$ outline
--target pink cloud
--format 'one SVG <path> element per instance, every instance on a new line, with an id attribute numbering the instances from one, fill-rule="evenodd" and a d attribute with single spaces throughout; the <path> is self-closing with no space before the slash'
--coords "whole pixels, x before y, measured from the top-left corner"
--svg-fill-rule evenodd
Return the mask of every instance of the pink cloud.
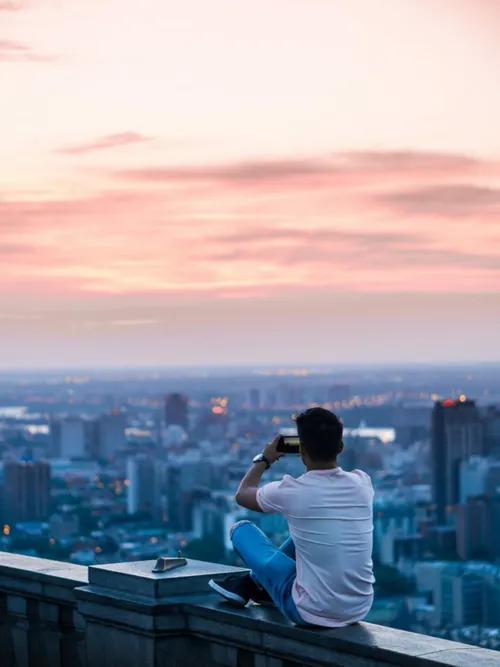
<path id="1" fill-rule="evenodd" d="M 152 139 L 136 132 L 124 132 L 109 135 L 102 137 L 90 142 L 59 149 L 55 152 L 66 155 L 81 155 L 97 151 L 99 151 L 146 142 Z"/>
<path id="2" fill-rule="evenodd" d="M 431 185 L 424 187 L 401 191 L 394 191 L 380 196 L 378 200 L 394 208 L 399 212 L 406 215 L 417 215 L 428 214 L 450 218 L 486 215 L 496 222 L 500 219 L 500 188 L 480 186 L 473 184 L 445 184 L 441 185 Z"/>
<path id="3" fill-rule="evenodd" d="M 57 56 L 39 53 L 29 46 L 21 42 L 9 40 L 0 40 L 0 62 L 33 62 L 46 63 L 55 62 L 61 59 Z"/>
<path id="4" fill-rule="evenodd" d="M 466 155 L 416 151 L 353 151 L 306 159 L 292 159 L 288 158 L 220 164 L 192 165 L 173 167 L 155 167 L 139 169 L 124 169 L 112 173 L 118 179 L 157 183 L 201 181 L 217 181 L 239 185 L 261 186 L 266 183 L 287 183 L 292 180 L 302 179 L 307 187 L 313 177 L 323 177 L 322 183 L 356 184 L 395 177 L 406 179 L 442 177 L 453 175 L 493 173 L 500 176 L 500 164 L 477 159 Z"/>
<path id="5" fill-rule="evenodd" d="M 3 1 L 4 2 L 0 2 L 0 12 L 4 11 L 5 12 L 12 12 L 19 11 L 24 7 L 20 4 L 22 3 L 15 2 Z"/>
<path id="6" fill-rule="evenodd" d="M 463 156 L 387 152 L 337 155 L 318 182 L 321 161 L 268 161 L 211 167 L 208 172 L 195 165 L 171 172 L 181 176 L 172 183 L 161 180 L 156 188 L 139 180 L 137 185 L 76 199 L 21 201 L 0 201 L 0 239 L 7 246 L 24 245 L 39 251 L 28 260 L 11 254 L 1 263 L 5 275 L 0 291 L 73 295 L 78 300 L 105 295 L 212 295 L 215 299 L 235 295 L 282 295 L 303 290 L 373 292 L 433 291 L 437 284 L 453 292 L 499 289 L 500 271 L 496 248 L 500 242 L 498 231 L 490 220 L 497 203 L 495 164 Z"/>

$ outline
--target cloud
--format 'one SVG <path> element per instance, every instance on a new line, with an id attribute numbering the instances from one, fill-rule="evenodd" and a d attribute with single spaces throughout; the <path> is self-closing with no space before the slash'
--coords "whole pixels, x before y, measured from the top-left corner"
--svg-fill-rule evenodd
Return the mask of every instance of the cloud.
<path id="1" fill-rule="evenodd" d="M 436 174 L 442 175 L 490 170 L 500 173 L 500 165 L 496 163 L 491 164 L 467 155 L 419 151 L 355 151 L 331 154 L 327 156 L 304 159 L 282 159 L 250 161 L 222 164 L 191 165 L 175 167 L 154 167 L 138 169 L 126 169 L 115 171 L 112 175 L 119 179 L 157 183 L 181 181 L 216 181 L 237 184 L 261 185 L 265 183 L 287 183 L 291 180 L 306 179 L 314 177 L 328 177 L 331 183 L 346 184 L 353 184 L 365 182 L 369 179 L 389 178 L 394 176 L 431 177 Z"/>
<path id="2" fill-rule="evenodd" d="M 56 152 L 60 154 L 69 155 L 83 155 L 88 153 L 120 147 L 150 141 L 151 139 L 139 133 L 133 132 L 124 132 L 104 136 L 91 142 L 67 147 L 59 149 Z"/>
<path id="3" fill-rule="evenodd" d="M 310 243 L 318 244 L 324 242 L 354 242 L 367 245 L 395 244 L 393 245 L 403 244 L 423 238 L 419 235 L 393 232 L 351 232 L 343 230 L 329 229 L 285 228 L 272 228 L 256 227 L 256 228 L 239 231 L 216 237 L 211 237 L 206 240 L 224 244 L 235 245 L 240 248 L 242 245 L 267 244 L 276 242 L 297 244 Z"/>
<path id="4" fill-rule="evenodd" d="M 58 61 L 60 58 L 57 56 L 45 54 L 41 54 L 37 52 L 29 46 L 20 42 L 9 40 L 0 40 L 0 62 L 34 62 L 45 63 Z"/>
<path id="5" fill-rule="evenodd" d="M 451 291 L 498 290 L 500 270 L 496 251 L 500 238 L 490 218 L 496 206 L 495 182 L 500 185 L 500 175 L 495 176 L 496 163 L 463 156 L 403 151 L 342 153 L 326 159 L 296 160 L 269 160 L 207 166 L 208 172 L 197 164 L 168 170 L 183 177 L 177 182 L 158 181 L 159 187 L 151 188 L 149 181 L 115 184 L 115 189 L 77 198 L 14 200 L 6 194 L 0 202 L 0 234 L 4 244 L 24 243 L 39 250 L 32 259 L 6 262 L 0 286 L 0 294 L 51 294 L 77 300 L 101 299 L 108 295 L 172 295 L 183 299 L 195 294 L 209 297 L 287 295 L 298 290 L 409 291 L 416 289 L 431 293 L 437 286 Z M 475 220 L 456 212 L 466 206 Z M 426 215 L 415 212 L 426 200 Z"/>
<path id="6" fill-rule="evenodd" d="M 445 185 L 430 186 L 411 190 L 391 192 L 377 196 L 379 201 L 406 215 L 430 215 L 454 218 L 466 217 L 480 213 L 494 213 L 500 220 L 500 189 L 491 187 L 479 186 L 471 184 L 443 184 Z"/>
<path id="7" fill-rule="evenodd" d="M 490 254 L 450 250 L 447 246 L 437 247 L 422 233 L 368 232 L 353 232 L 323 229 L 298 229 L 254 229 L 206 239 L 200 261 L 204 257 L 210 261 L 240 263 L 249 261 L 275 265 L 281 269 L 302 266 L 314 266 L 319 270 L 323 267 L 346 267 L 350 270 L 382 269 L 447 267 L 480 269 L 500 271 L 500 258 Z"/>
<path id="8" fill-rule="evenodd" d="M 461 154 L 426 151 L 419 151 L 401 150 L 399 151 L 362 151 L 348 152 L 341 154 L 347 165 L 363 170 L 402 170 L 414 171 L 418 170 L 429 171 L 439 170 L 444 171 L 468 170 L 480 166 L 481 161 L 471 156 Z"/>
<path id="9" fill-rule="evenodd" d="M 21 3 L 16 2 L 4 1 L 0 3 L 0 12 L 14 12 L 19 11 L 24 8 L 21 4 Z"/>
<path id="10" fill-rule="evenodd" d="M 7 256 L 25 254 L 34 252 L 34 249 L 28 245 L 15 243 L 0 243 L 0 255 L 5 259 Z"/>

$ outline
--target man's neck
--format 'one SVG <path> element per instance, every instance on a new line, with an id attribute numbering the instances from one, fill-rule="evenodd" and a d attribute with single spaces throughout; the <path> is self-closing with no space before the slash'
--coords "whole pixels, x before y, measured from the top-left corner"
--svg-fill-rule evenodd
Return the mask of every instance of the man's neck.
<path id="1" fill-rule="evenodd" d="M 314 471 L 321 471 L 332 470 L 338 467 L 337 461 L 323 462 L 309 462 L 306 466 L 307 472 Z"/>

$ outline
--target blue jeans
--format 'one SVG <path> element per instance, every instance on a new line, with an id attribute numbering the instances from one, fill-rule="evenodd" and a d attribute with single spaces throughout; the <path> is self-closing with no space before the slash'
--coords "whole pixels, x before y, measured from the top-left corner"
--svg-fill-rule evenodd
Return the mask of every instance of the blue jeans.
<path id="1" fill-rule="evenodd" d="M 307 625 L 300 616 L 292 596 L 292 589 L 296 576 L 295 547 L 290 538 L 278 549 L 260 529 L 249 521 L 240 521 L 232 528 L 231 539 L 235 551 L 241 558 L 250 570 L 253 577 L 269 594 L 275 604 L 287 619 L 297 625 Z"/>

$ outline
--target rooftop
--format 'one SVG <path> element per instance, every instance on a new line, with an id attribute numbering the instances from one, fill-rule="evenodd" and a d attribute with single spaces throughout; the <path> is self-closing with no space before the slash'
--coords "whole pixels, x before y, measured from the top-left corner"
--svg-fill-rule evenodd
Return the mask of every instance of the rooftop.
<path id="1" fill-rule="evenodd" d="M 154 561 L 86 567 L 13 554 L 0 554 L 0 666 L 5 667 L 144 667 L 386 667 L 392 665 L 403 667 L 500 667 L 500 653 L 443 640 L 364 623 L 336 630 L 299 629 L 284 620 L 276 610 L 256 606 L 239 610 L 229 607 L 208 591 L 207 582 L 211 578 L 237 569 L 189 560 L 187 567 L 161 574 L 151 573 Z"/>

